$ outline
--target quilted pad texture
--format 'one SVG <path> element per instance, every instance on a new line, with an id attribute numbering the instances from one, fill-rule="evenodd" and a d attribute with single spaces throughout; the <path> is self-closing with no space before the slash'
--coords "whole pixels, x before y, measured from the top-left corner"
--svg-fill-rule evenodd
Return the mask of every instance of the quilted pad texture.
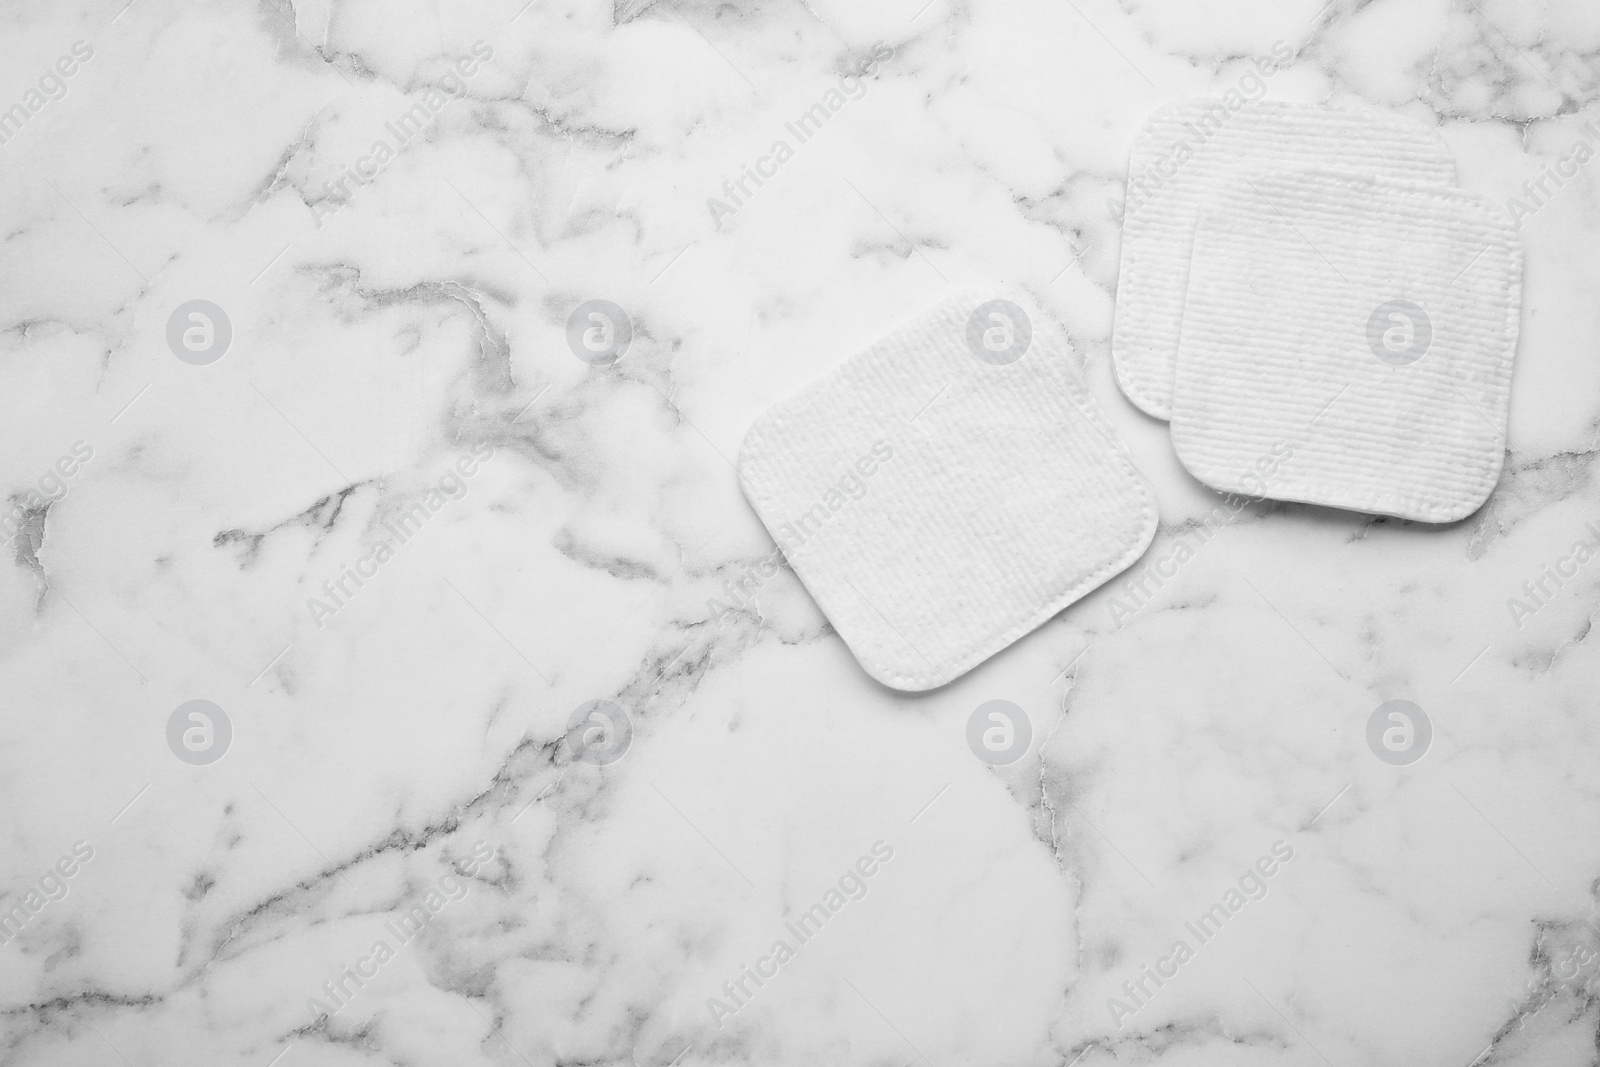
<path id="1" fill-rule="evenodd" d="M 1138 134 L 1131 157 L 1112 348 L 1118 382 L 1126 396 L 1144 411 L 1159 418 L 1170 419 L 1174 373 L 1195 225 L 1206 199 L 1221 184 L 1238 175 L 1280 169 L 1334 169 L 1446 187 L 1455 184 L 1454 158 L 1434 130 L 1409 120 L 1367 110 L 1267 101 L 1246 103 L 1236 112 L 1218 100 L 1168 104 L 1153 114 Z"/>
<path id="2" fill-rule="evenodd" d="M 1217 489 L 1435 522 L 1462 519 L 1484 503 L 1500 475 L 1520 314 L 1522 259 L 1520 243 L 1509 219 L 1490 203 L 1467 192 L 1341 173 L 1282 171 L 1237 179 L 1221 188 L 1197 226 L 1179 357 L 1171 434 L 1178 456 L 1190 473 Z M 1285 446 L 1293 455 L 1277 464 L 1265 492 L 1248 473 L 1261 468 L 1262 456 L 1282 457 Z"/>
<path id="3" fill-rule="evenodd" d="M 1012 643 L 1137 560 L 1158 525 L 1155 499 L 1070 364 L 1069 347 L 1057 328 L 1017 294 L 967 293 L 946 300 L 848 360 L 833 373 L 764 413 L 744 439 L 738 466 L 744 492 L 812 596 L 868 674 L 890 687 L 916 692 L 945 684 Z"/>

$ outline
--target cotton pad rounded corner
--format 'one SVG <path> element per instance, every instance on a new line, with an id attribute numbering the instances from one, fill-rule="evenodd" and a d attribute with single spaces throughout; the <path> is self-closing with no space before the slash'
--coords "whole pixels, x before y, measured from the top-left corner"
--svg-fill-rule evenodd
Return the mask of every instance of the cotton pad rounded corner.
<path id="1" fill-rule="evenodd" d="M 1520 329 L 1522 251 L 1510 219 L 1483 197 L 1457 190 L 1337 171 L 1279 170 L 1226 182 L 1198 221 L 1176 373 L 1171 436 L 1180 461 L 1199 480 L 1219 490 L 1441 524 L 1458 521 L 1477 511 L 1491 495 L 1503 468 L 1510 387 Z M 1292 453 L 1267 462 L 1281 446 Z"/>
<path id="2" fill-rule="evenodd" d="M 1502 464 L 1500 460 L 1495 461 L 1491 478 L 1476 493 L 1468 492 L 1437 508 L 1422 511 L 1399 500 L 1386 504 L 1381 496 L 1368 495 L 1343 501 L 1336 495 L 1329 496 L 1290 489 L 1271 489 L 1270 484 L 1276 466 L 1293 457 L 1268 454 L 1268 468 L 1263 472 L 1260 462 L 1243 470 L 1225 470 L 1206 455 L 1197 455 L 1185 447 L 1184 441 L 1174 438 L 1175 452 L 1181 466 L 1197 481 L 1216 492 L 1256 500 L 1272 500 L 1326 507 L 1437 525 L 1444 525 L 1463 520 L 1475 513 L 1489 500 L 1497 483 Z"/>
<path id="3" fill-rule="evenodd" d="M 868 675 L 890 688 L 915 693 L 945 685 L 1036 628 L 1138 559 L 1155 533 L 1155 493 L 1124 454 L 1113 430 L 1072 368 L 1061 331 L 1024 298 L 998 291 L 975 291 L 951 297 L 877 341 L 821 379 L 763 413 L 746 435 L 738 460 L 741 488 L 803 584 Z"/>
<path id="4" fill-rule="evenodd" d="M 1118 359 L 1114 356 L 1112 360 L 1115 380 L 1124 397 L 1143 413 L 1158 420 L 1165 421 L 1170 420 L 1170 403 L 1169 399 L 1150 389 L 1147 382 L 1142 380 L 1138 370 L 1138 356 Z M 1116 336 L 1113 332 L 1113 345 Z"/>

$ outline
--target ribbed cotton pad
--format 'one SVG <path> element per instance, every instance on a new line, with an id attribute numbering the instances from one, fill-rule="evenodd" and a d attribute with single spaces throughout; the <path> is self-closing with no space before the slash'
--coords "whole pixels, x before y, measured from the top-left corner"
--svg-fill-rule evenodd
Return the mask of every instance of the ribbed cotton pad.
<path id="1" fill-rule="evenodd" d="M 1152 115 L 1138 134 L 1131 156 L 1112 347 L 1118 383 L 1127 397 L 1144 411 L 1159 418 L 1170 418 L 1174 362 L 1183 313 L 1194 225 L 1205 198 L 1219 183 L 1246 172 L 1317 167 L 1448 186 L 1455 182 L 1455 161 L 1435 131 L 1408 120 L 1370 111 L 1268 101 L 1246 103 L 1235 112 L 1222 102 L 1198 101 L 1166 105 Z"/>
<path id="2" fill-rule="evenodd" d="M 1137 560 L 1154 536 L 1158 514 L 1152 489 L 1124 455 L 1111 427 L 1069 364 L 1069 347 L 1055 326 L 1019 296 L 969 292 L 947 300 L 852 357 L 823 379 L 766 412 L 748 431 L 738 463 L 743 490 L 818 605 L 867 672 L 885 685 L 915 692 L 945 684 L 1029 632 Z"/>
<path id="3" fill-rule="evenodd" d="M 1504 454 L 1509 393 L 1520 320 L 1522 253 L 1512 222 L 1488 201 L 1463 191 L 1319 172 L 1276 172 L 1237 180 L 1221 188 L 1197 225 L 1178 365 L 1171 434 L 1179 459 L 1193 475 L 1217 489 L 1440 523 L 1463 518 L 1481 506 L 1499 477 Z"/>

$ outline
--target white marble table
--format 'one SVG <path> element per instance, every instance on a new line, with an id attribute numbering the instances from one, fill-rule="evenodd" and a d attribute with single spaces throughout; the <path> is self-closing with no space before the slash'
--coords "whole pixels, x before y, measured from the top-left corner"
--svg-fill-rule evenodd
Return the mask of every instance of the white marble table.
<path id="1" fill-rule="evenodd" d="M 409 3 L 29 3 L 5 12 L 0 80 L 0 462 L 9 550 L 0 571 L 1 1063 L 34 1065 L 697 1064 L 1531 1064 L 1591 1064 L 1600 1020 L 1596 610 L 1600 565 L 1569 554 L 1600 531 L 1596 172 L 1584 167 L 1528 204 L 1526 298 L 1505 474 L 1487 507 L 1444 529 L 1292 505 L 1251 504 L 1209 537 L 1196 524 L 1219 500 L 1177 466 L 1165 430 L 1119 396 L 1107 361 L 1120 228 L 1108 215 L 1138 122 L 1163 101 L 1233 88 L 1275 46 L 1293 56 L 1268 90 L 1276 100 L 1364 100 L 1439 127 L 1468 187 L 1504 203 L 1599 133 L 1600 11 L 1583 0 L 1153 0 L 1044 3 Z M 869 681 L 787 570 L 724 614 L 725 585 L 772 550 L 729 464 L 755 415 L 952 289 L 1000 281 L 1022 286 L 1071 332 L 1083 372 L 1161 498 L 1162 521 L 1137 612 L 1112 614 L 1120 579 L 944 690 L 908 697 Z M 1033 736 L 1020 760 L 991 767 L 965 741 L 973 709 L 1000 698 L 1025 710 Z M 1368 747 L 1369 717 L 1396 698 L 1423 709 L 1433 734 L 1423 759 L 1395 766 Z M 568 717 L 596 699 L 622 708 L 619 730 L 573 752 Z M 623 309 L 632 338 L 588 334 L 568 318 L 591 299 Z"/>

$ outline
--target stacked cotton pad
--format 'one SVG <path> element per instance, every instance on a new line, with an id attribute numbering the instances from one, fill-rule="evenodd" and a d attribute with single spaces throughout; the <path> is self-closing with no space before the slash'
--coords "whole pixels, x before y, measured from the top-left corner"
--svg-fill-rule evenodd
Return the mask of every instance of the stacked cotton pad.
<path id="1" fill-rule="evenodd" d="M 823 379 L 766 412 L 747 433 L 738 464 L 743 491 L 816 602 L 867 672 L 888 686 L 917 692 L 944 684 L 1001 650 L 1133 563 L 1146 549 L 1157 527 L 1156 499 L 1069 362 L 1069 347 L 1056 328 L 1019 296 L 970 293 L 949 299 L 852 357 Z"/>
<path id="2" fill-rule="evenodd" d="M 1521 251 L 1511 222 L 1485 200 L 1454 188 L 1454 161 L 1435 133 L 1423 126 L 1361 111 L 1261 102 L 1231 111 L 1225 104 L 1169 104 L 1146 122 L 1133 151 L 1113 347 L 1118 382 L 1127 396 L 1148 413 L 1169 420 L 1175 448 L 1186 469 L 1213 488 L 1436 522 L 1458 520 L 1482 505 L 1499 477 L 1520 308 Z"/>

